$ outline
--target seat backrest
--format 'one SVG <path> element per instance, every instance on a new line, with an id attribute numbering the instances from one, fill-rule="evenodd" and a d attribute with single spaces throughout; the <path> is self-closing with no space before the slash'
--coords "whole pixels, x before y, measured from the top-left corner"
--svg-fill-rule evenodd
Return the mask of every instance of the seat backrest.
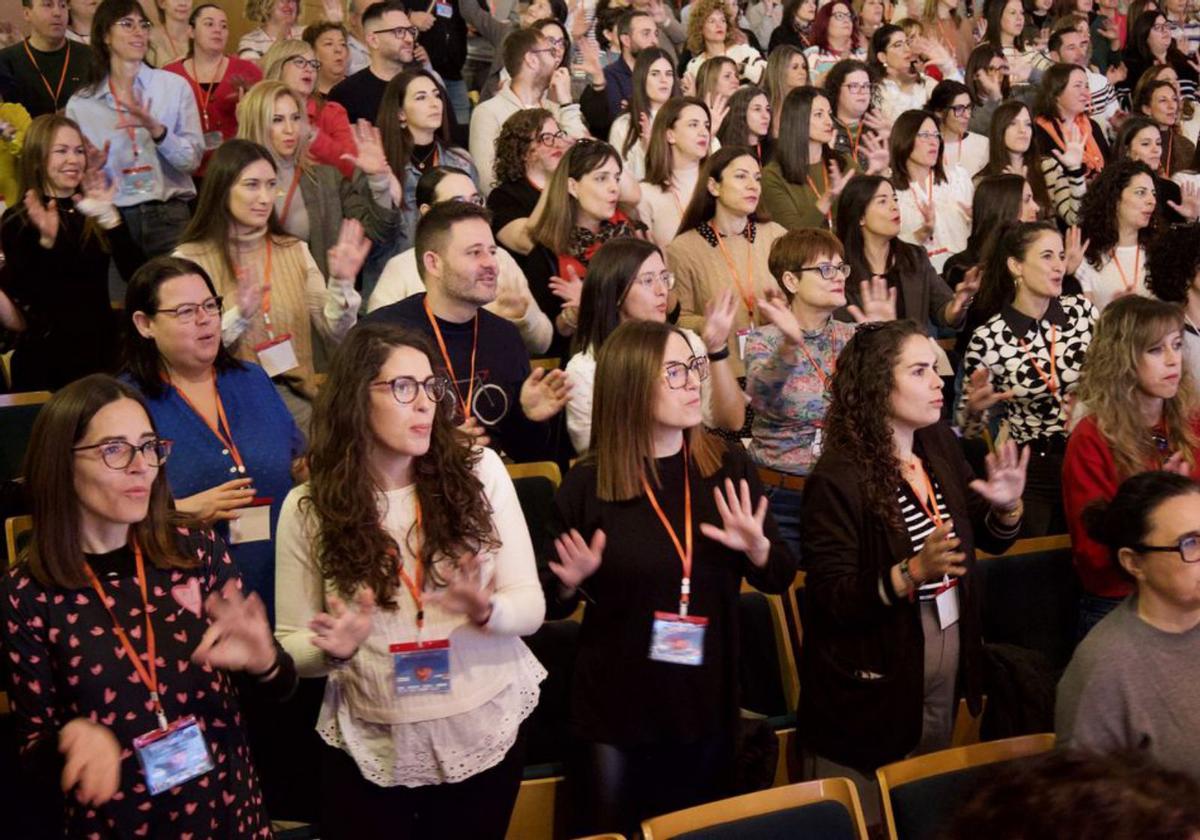
<path id="1" fill-rule="evenodd" d="M 959 808 L 981 784 L 995 773 L 1006 773 L 1012 766 L 1052 748 L 1055 740 L 1053 734 L 1038 734 L 950 749 L 894 763 L 878 769 L 877 774 L 888 836 L 894 840 L 935 840 L 947 826 Z"/>
<path id="2" fill-rule="evenodd" d="M 843 804 L 832 801 L 824 801 L 719 824 L 674 836 L 679 840 L 793 840 L 797 838 L 819 838 L 823 840 L 856 840 L 857 836 L 852 816 Z"/>
<path id="3" fill-rule="evenodd" d="M 981 593 L 983 633 L 986 642 L 1014 645 L 1038 651 L 1056 668 L 1064 668 L 1069 661 L 1075 645 L 1079 589 L 1078 579 L 1072 565 L 1070 539 L 1065 536 L 1018 541 L 1005 554 L 993 557 L 982 556 L 976 566 L 977 584 Z"/>
<path id="4" fill-rule="evenodd" d="M 10 517 L 5 520 L 5 534 L 6 556 L 8 565 L 14 564 L 20 555 L 20 551 L 28 544 L 32 536 L 33 521 L 31 516 L 24 515 L 22 516 Z"/>
<path id="5" fill-rule="evenodd" d="M 789 708 L 782 679 L 774 617 L 768 595 L 755 591 L 745 591 L 740 594 L 738 617 L 740 642 L 738 661 L 740 676 L 740 701 L 743 708 L 768 717 L 784 716 L 794 711 L 794 707 Z"/>
<path id="6" fill-rule="evenodd" d="M 548 515 L 553 508 L 556 485 L 543 475 L 513 478 L 514 486 L 535 550 L 546 540 Z"/>
<path id="7" fill-rule="evenodd" d="M 0 401 L 0 480 L 8 480 L 20 476 L 22 464 L 34 422 L 44 403 L 50 396 L 49 392 L 35 392 L 26 394 L 5 395 Z"/>

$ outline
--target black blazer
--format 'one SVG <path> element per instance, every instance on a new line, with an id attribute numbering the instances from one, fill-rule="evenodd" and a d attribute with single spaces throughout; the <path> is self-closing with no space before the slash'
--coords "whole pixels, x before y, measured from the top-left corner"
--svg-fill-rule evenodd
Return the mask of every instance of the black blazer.
<path id="1" fill-rule="evenodd" d="M 869 775 L 881 765 L 903 758 L 917 746 L 922 731 L 924 639 L 917 601 L 902 599 L 887 605 L 880 595 L 881 578 L 898 562 L 914 555 L 907 533 L 888 524 L 868 503 L 863 493 L 864 476 L 849 456 L 827 448 L 805 484 L 802 503 L 803 567 L 807 572 L 803 614 L 804 641 L 800 662 L 802 692 L 797 714 L 799 746 Z M 968 573 L 959 580 L 961 655 L 958 686 L 978 712 L 981 682 L 979 668 L 982 650 L 979 598 L 972 571 L 976 546 L 997 554 L 1008 547 L 1014 538 L 997 536 L 988 525 L 989 504 L 967 486 L 975 478 L 952 431 L 942 423 L 917 431 L 914 446 L 938 481 L 967 559 Z"/>

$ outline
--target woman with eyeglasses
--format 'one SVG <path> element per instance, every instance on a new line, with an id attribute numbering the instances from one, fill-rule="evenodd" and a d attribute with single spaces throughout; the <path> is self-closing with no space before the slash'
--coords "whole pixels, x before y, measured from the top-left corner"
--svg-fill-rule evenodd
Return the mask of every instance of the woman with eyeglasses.
<path id="1" fill-rule="evenodd" d="M 296 477 L 305 477 L 304 438 L 265 372 L 257 365 L 235 359 L 220 341 L 221 301 L 203 267 L 177 257 L 158 257 L 144 264 L 130 281 L 124 302 L 127 319 L 124 346 L 125 378 L 141 392 L 158 432 L 173 441 L 172 459 L 167 474 L 176 509 L 210 525 L 224 539 L 248 589 L 263 599 L 269 622 L 274 623 L 274 578 L 276 525 L 282 504 Z"/>
<path id="2" fill-rule="evenodd" d="M 868 152 L 871 142 L 863 143 L 864 138 L 874 136 L 885 148 L 891 126 L 881 118 L 877 109 L 873 107 L 874 71 L 864 62 L 853 59 L 846 59 L 836 63 L 826 76 L 823 89 L 826 97 L 833 108 L 835 134 L 831 149 L 842 154 L 863 172 L 869 165 Z"/>
<path id="3" fill-rule="evenodd" d="M 772 118 L 770 137 L 773 139 L 778 137 L 779 119 L 782 109 L 782 104 L 788 93 L 795 89 L 809 84 L 808 69 L 802 50 L 797 47 L 785 45 L 773 51 L 768 57 L 767 65 L 762 81 L 762 86 L 768 96 L 768 105 Z"/>
<path id="4" fill-rule="evenodd" d="M 105 0 L 98 6 L 93 23 L 95 59 L 86 83 L 73 94 L 64 109 L 90 143 L 102 152 L 104 174 L 117 191 L 113 199 L 136 242 L 148 258 L 169 252 L 177 243 L 191 215 L 189 203 L 197 194 L 191 175 L 201 164 L 205 145 L 195 98 L 187 82 L 174 73 L 151 68 L 145 62 L 150 24 L 137 0 Z"/>
<path id="5" fill-rule="evenodd" d="M 571 387 L 566 410 L 567 428 L 576 451 L 581 456 L 587 453 L 591 442 L 593 395 L 597 356 L 609 336 L 621 324 L 631 320 L 667 321 L 670 307 L 669 297 L 675 282 L 659 247 L 642 239 L 624 237 L 608 241 L 598 250 L 590 265 L 580 304 L 579 325 L 572 344 L 573 353 L 565 368 Z M 690 330 L 681 330 L 695 354 L 716 357 L 709 365 L 710 377 L 701 385 L 706 426 L 734 432 L 742 428 L 745 420 L 745 400 L 726 356 L 721 353 L 727 346 L 736 299 L 730 291 L 714 304 L 711 316 L 705 321 L 703 338 Z"/>
<path id="6" fill-rule="evenodd" d="M 695 190 L 703 163 L 708 158 L 713 140 L 708 109 L 701 100 L 693 97 L 676 97 L 667 102 L 655 118 L 647 151 L 647 173 L 640 186 L 641 196 L 638 205 L 638 216 L 647 227 L 650 240 L 663 248 L 675 238 L 683 213 Z M 769 114 L 762 119 L 764 129 L 769 127 Z M 765 97 L 760 93 L 760 100 L 765 103 Z"/>
<path id="7" fill-rule="evenodd" d="M 656 114 L 668 101 L 679 94 L 671 55 L 661 48 L 653 47 L 641 50 L 636 58 L 633 70 L 632 94 L 626 111 L 614 119 L 608 135 L 608 142 L 620 152 L 625 165 L 639 182 L 644 179 L 646 171 L 646 155 Z"/>
<path id="8" fill-rule="evenodd" d="M 962 167 L 945 163 L 941 137 L 936 118 L 930 111 L 913 111 L 904 112 L 894 123 L 890 137 L 891 171 L 901 214 L 900 239 L 925 249 L 933 266 L 939 273 L 949 257 L 965 248 L 970 231 L 970 211 L 974 188 L 971 178 Z"/>
<path id="9" fill-rule="evenodd" d="M 1009 98 L 1012 91 L 1008 62 L 1002 51 L 986 43 L 981 43 L 972 50 L 965 66 L 963 80 L 971 94 L 973 107 L 968 129 L 976 133 L 987 134 L 990 128 L 994 111 Z"/>
<path id="10" fill-rule="evenodd" d="M 1200 446 L 1200 406 L 1196 399 L 1194 373 L 1187 367 L 1184 346 L 1185 315 L 1176 304 L 1131 295 L 1110 303 L 1099 318 L 1077 394 L 1086 414 L 1072 430 L 1063 464 L 1063 497 L 1074 563 L 1083 588 L 1079 606 L 1079 639 L 1134 590 L 1105 547 L 1089 536 L 1085 520 L 1088 505 L 1112 500 L 1121 481 L 1141 472 L 1162 469 L 1200 478 L 1197 450 Z"/>
<path id="11" fill-rule="evenodd" d="M 804 50 L 808 65 L 810 84 L 817 86 L 822 84 L 827 73 L 839 61 L 849 58 L 865 60 L 867 56 L 862 37 L 858 31 L 857 20 L 849 3 L 844 0 L 834 0 L 819 9 L 811 27 L 811 45 Z"/>
<path id="12" fill-rule="evenodd" d="M 313 162 L 336 168 L 346 178 L 352 178 L 354 170 L 353 158 L 358 152 L 353 131 L 344 107 L 337 103 L 327 101 L 315 96 L 317 77 L 320 67 L 313 48 L 301 40 L 286 39 L 275 42 L 260 61 L 264 79 L 283 82 L 300 103 L 307 120 L 309 133 L 307 152 Z"/>
<path id="13" fill-rule="evenodd" d="M 962 168 L 968 176 L 973 177 L 988 164 L 989 156 L 989 141 L 987 136 L 971 132 L 969 126 L 973 105 L 969 90 L 963 83 L 955 80 L 943 80 L 933 89 L 928 102 L 928 110 L 937 116 L 943 143 L 943 161 L 945 165 L 954 165 Z"/>
<path id="14" fill-rule="evenodd" d="M 937 375 L 935 345 L 912 320 L 900 320 L 860 327 L 838 357 L 821 456 L 805 483 L 802 522 L 805 550 L 801 563 L 806 575 L 802 614 L 805 641 L 799 657 L 803 689 L 797 714 L 799 754 L 804 778 L 849 777 L 859 785 L 865 803 L 876 802 L 874 772 L 881 765 L 949 747 L 959 695 L 978 710 L 982 693 L 983 665 L 979 580 L 973 575 L 977 550 L 1002 553 L 1016 537 L 1022 518 L 1021 499 L 1028 457 L 1010 441 L 986 461 L 986 475 L 978 479 L 966 461 L 955 433 L 942 420 L 942 379 Z"/>
<path id="15" fill-rule="evenodd" d="M 237 47 L 238 57 L 258 62 L 276 41 L 288 39 L 301 39 L 303 28 L 297 23 L 299 15 L 299 0 L 247 0 L 245 8 L 245 16 L 250 22 L 260 24 L 257 28 L 245 34 L 240 40 Z"/>
<path id="16" fill-rule="evenodd" d="M 360 223 L 368 239 L 376 243 L 392 243 L 399 228 L 399 208 L 391 188 L 391 171 L 383 151 L 380 132 L 365 124 L 355 126 L 356 155 L 350 162 L 354 176 L 346 178 L 330 166 L 308 162 L 308 135 L 301 99 L 282 82 L 266 80 L 254 86 L 239 102 L 239 138 L 257 143 L 270 151 L 276 167 L 279 189 L 274 199 L 275 214 L 282 229 L 297 239 L 307 242 L 313 258 L 322 275 L 329 279 L 328 249 L 336 243 L 343 220 L 352 219 Z"/>
<path id="17" fill-rule="evenodd" d="M 150 31 L 150 46 L 147 59 L 152 66 L 162 68 L 170 63 L 184 59 L 189 54 L 189 40 L 191 33 L 192 0 L 156 0 L 159 24 Z"/>
<path id="18" fill-rule="evenodd" d="M 1119 86 L 1119 90 L 1128 96 L 1148 70 L 1157 65 L 1168 65 L 1173 68 L 1178 78 L 1181 97 L 1189 101 L 1196 101 L 1198 80 L 1200 75 L 1176 44 L 1169 24 L 1164 14 L 1156 9 L 1149 9 L 1131 20 L 1129 36 L 1121 57 L 1128 71 L 1125 79 Z"/>
<path id="19" fill-rule="evenodd" d="M 1200 485 L 1191 478 L 1163 471 L 1140 474 L 1124 481 L 1111 501 L 1088 510 L 1084 518 L 1090 534 L 1106 549 L 1111 563 L 1134 591 L 1106 616 L 1078 646 L 1058 686 L 1055 708 L 1055 729 L 1058 742 L 1068 747 L 1101 753 L 1134 750 L 1148 754 L 1160 766 L 1195 777 L 1200 756 L 1200 716 L 1192 689 L 1200 675 L 1196 653 L 1200 615 L 1200 538 L 1195 529 L 1200 510 Z"/>
<path id="20" fill-rule="evenodd" d="M 534 249 L 535 244 L 530 236 L 530 230 L 544 212 L 546 197 L 545 189 L 572 141 L 547 109 L 533 108 L 520 111 L 507 118 L 496 141 L 495 175 L 497 180 L 487 199 L 487 206 L 493 214 L 493 228 L 497 241 L 520 260 Z"/>
<path id="21" fill-rule="evenodd" d="M 302 431 L 308 430 L 315 391 L 313 344 L 316 334 L 334 345 L 344 338 L 356 321 L 361 299 L 353 283 L 370 247 L 358 221 L 342 219 L 338 237 L 326 251 L 327 274 L 323 275 L 305 242 L 287 234 L 276 211 L 280 183 L 274 157 L 264 146 L 238 138 L 222 145 L 213 156 L 196 213 L 175 255 L 201 264 L 225 302 L 221 323 L 221 340 L 237 359 L 258 363 L 272 380 Z"/>
<path id="22" fill-rule="evenodd" d="M 1196 145 L 1184 136 L 1179 125 L 1182 118 L 1180 100 L 1175 83 L 1165 77 L 1138 81 L 1133 98 L 1133 106 L 1136 111 L 1152 119 L 1160 129 L 1163 152 L 1160 166 L 1152 167 L 1166 178 L 1179 171 L 1191 167 L 1196 151 Z"/>
<path id="23" fill-rule="evenodd" d="M 746 389 L 754 414 L 749 455 L 755 463 L 781 534 L 796 558 L 803 556 L 800 526 L 801 489 L 824 446 L 824 424 L 838 355 L 854 333 L 853 325 L 833 319 L 833 312 L 846 306 L 845 285 L 852 269 L 843 260 L 843 247 L 833 234 L 820 228 L 790 231 L 773 244 L 769 260 L 770 269 L 782 291 L 757 300 L 767 324 L 751 332 L 746 348 Z M 851 310 L 864 320 L 894 320 L 896 296 L 877 283 L 864 294 L 866 313 L 855 307 Z"/>
<path id="24" fill-rule="evenodd" d="M 754 84 L 759 82 L 765 67 L 765 61 L 757 49 L 745 42 L 745 38 L 738 40 L 739 29 L 736 14 L 730 12 L 730 4 L 723 0 L 696 0 L 691 9 L 687 27 L 687 37 L 686 44 L 691 56 L 684 69 L 684 74 L 696 78 L 702 65 L 713 57 L 726 57 L 735 63 L 738 79 Z"/>
<path id="25" fill-rule="evenodd" d="M 39 807 L 36 817 L 45 833 L 76 837 L 113 835 L 150 836 L 167 825 L 171 835 L 267 836 L 270 828 L 239 708 L 244 697 L 283 700 L 296 688 L 296 672 L 291 657 L 274 642 L 260 597 L 244 593 L 242 578 L 222 539 L 199 521 L 173 510 L 164 469 L 172 442 L 159 436 L 140 395 L 131 387 L 99 373 L 65 386 L 41 409 L 33 428 L 24 469 L 34 520 L 31 542 L 0 583 L 0 606 L 14 720 L 24 782 L 33 788 L 30 804 L 53 801 L 37 795 L 59 789 L 65 794 L 54 806 Z"/>
<path id="26" fill-rule="evenodd" d="M 1075 221 L 1069 211 L 1070 206 L 1056 197 L 1072 191 L 1061 184 L 1081 176 L 1089 186 L 1105 166 L 1112 153 L 1103 131 L 1088 115 L 1090 93 L 1087 80 L 1087 71 L 1082 67 L 1060 63 L 1052 66 L 1044 73 L 1038 93 L 1034 121 L 1034 142 L 1038 148 L 1048 192 L 1055 198 L 1056 208 L 1067 211 L 1058 213 L 1060 218 L 1072 225 Z"/>
<path id="27" fill-rule="evenodd" d="M 753 469 L 740 447 L 728 445 L 704 430 L 702 384 L 709 375 L 707 356 L 697 354 L 679 329 L 656 320 L 632 320 L 620 325 L 605 341 L 597 357 L 590 453 L 566 475 L 550 514 L 549 533 L 557 536 L 542 555 L 548 561 L 541 577 L 551 617 L 570 616 L 582 598 L 587 600 L 572 680 L 572 734 L 576 744 L 568 759 L 574 835 L 611 831 L 633 836 L 641 819 L 721 798 L 729 793 L 737 723 L 738 605 L 743 580 L 763 592 L 783 592 L 795 577 L 795 563 L 782 542 Z"/>
<path id="28" fill-rule="evenodd" d="M 391 325 L 366 323 L 353 331 L 335 355 L 314 412 L 310 480 L 288 494 L 280 520 L 276 570 L 277 638 L 295 658 L 300 675 L 330 677 L 316 730 L 322 739 L 320 811 L 323 837 L 352 838 L 455 836 L 500 840 L 505 835 L 524 769 L 523 721 L 535 710 L 546 672 L 521 639 L 541 626 L 545 610 L 533 549 L 514 487 L 498 454 L 485 447 L 472 447 L 454 424 L 449 385 L 436 351 L 422 336 Z"/>
<path id="29" fill-rule="evenodd" d="M 241 95 L 251 86 L 261 80 L 263 73 L 256 63 L 240 58 L 226 55 L 229 33 L 228 14 L 219 6 L 205 2 L 191 13 L 189 21 L 191 32 L 187 56 L 166 64 L 162 68 L 182 76 L 191 88 L 198 110 L 204 142 L 204 157 L 195 175 L 202 178 L 209 158 L 217 146 L 236 135 L 237 129 L 236 107 Z"/>
<path id="30" fill-rule="evenodd" d="M 768 44 L 768 62 L 781 46 L 793 47 L 801 51 L 811 46 L 811 28 L 818 11 L 817 0 L 788 0 L 783 5 L 781 21 L 771 34 Z"/>
<path id="31" fill-rule="evenodd" d="M 899 26 L 888 24 L 878 28 L 870 42 L 870 53 L 868 62 L 880 80 L 875 97 L 881 115 L 887 124 L 893 123 L 905 111 L 924 108 L 938 82 L 937 78 L 923 71 L 927 63 L 937 67 L 943 78 L 954 78 L 960 75 L 957 65 L 945 47 L 922 37 L 915 37 L 911 40 Z M 923 57 L 918 59 L 918 50 Z"/>
<path id="32" fill-rule="evenodd" d="M 21 167 L 21 201 L 6 210 L 0 223 L 0 242 L 8 265 L 0 281 L 18 310 L 25 326 L 17 335 L 10 370 L 13 391 L 55 390 L 89 373 L 114 371 L 118 363 L 118 324 L 109 299 L 109 274 L 114 264 L 123 278 L 130 278 L 144 258 L 113 204 L 113 189 L 105 184 L 103 173 L 89 167 L 85 142 L 79 127 L 66 116 L 48 114 L 35 118 L 24 133 Z"/>

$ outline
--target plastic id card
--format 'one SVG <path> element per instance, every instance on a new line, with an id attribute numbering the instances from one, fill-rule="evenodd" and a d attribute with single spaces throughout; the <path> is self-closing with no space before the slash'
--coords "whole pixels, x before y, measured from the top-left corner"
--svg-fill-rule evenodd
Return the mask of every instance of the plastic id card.
<path id="1" fill-rule="evenodd" d="M 449 638 L 430 641 L 389 645 L 389 650 L 393 657 L 395 694 L 399 696 L 419 694 L 447 694 L 451 688 L 449 655 L 450 643 Z"/>
<path id="2" fill-rule="evenodd" d="M 153 731 L 134 739 L 134 748 L 146 778 L 146 785 L 151 795 L 156 795 L 213 770 L 214 765 L 203 735 L 194 716 L 189 715 L 172 722 L 166 729 Z"/>
<path id="3" fill-rule="evenodd" d="M 275 377 L 294 369 L 299 366 L 298 360 L 290 334 L 285 334 L 258 345 L 254 348 L 260 365 L 269 377 Z"/>
<path id="4" fill-rule="evenodd" d="M 230 544 L 234 544 L 270 540 L 271 536 L 270 523 L 271 498 L 256 498 L 247 506 L 234 510 L 238 517 L 229 521 Z"/>
<path id="5" fill-rule="evenodd" d="M 655 612 L 654 617 L 649 658 L 655 661 L 694 666 L 703 664 L 704 637 L 707 626 L 707 619 L 702 617 L 686 616 L 663 612 Z"/>

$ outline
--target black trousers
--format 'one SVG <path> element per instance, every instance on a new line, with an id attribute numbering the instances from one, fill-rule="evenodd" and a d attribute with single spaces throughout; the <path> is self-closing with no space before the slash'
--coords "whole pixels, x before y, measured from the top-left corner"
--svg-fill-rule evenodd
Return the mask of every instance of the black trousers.
<path id="1" fill-rule="evenodd" d="M 1042 454 L 1032 453 L 1028 467 L 1023 498 L 1025 509 L 1020 537 L 1027 538 L 1061 534 L 1067 531 L 1063 503 L 1062 480 L 1062 467 L 1064 455 L 1061 451 Z"/>
<path id="2" fill-rule="evenodd" d="M 519 789 L 524 767 L 524 729 L 500 764 L 459 782 L 410 788 L 401 786 L 381 787 L 363 778 L 353 759 L 344 751 L 325 745 L 322 755 L 321 837 L 330 840 L 427 840 L 503 840 Z"/>
<path id="3" fill-rule="evenodd" d="M 637 836 L 642 820 L 723 798 L 732 790 L 734 763 L 734 737 L 724 733 L 691 744 L 682 745 L 666 744 L 626 749 L 608 744 L 580 741 L 574 747 L 568 768 L 568 782 L 572 807 L 572 836 L 621 831 L 628 837 Z"/>

